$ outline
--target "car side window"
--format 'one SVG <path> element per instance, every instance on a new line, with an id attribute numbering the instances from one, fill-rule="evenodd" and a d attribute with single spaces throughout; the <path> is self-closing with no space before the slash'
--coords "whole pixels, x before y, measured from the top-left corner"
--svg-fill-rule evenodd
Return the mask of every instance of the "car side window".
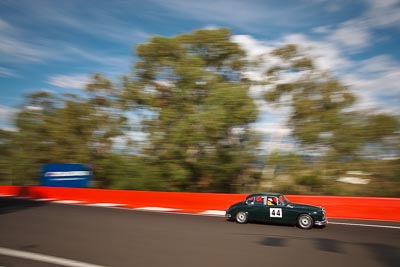
<path id="1" fill-rule="evenodd" d="M 255 199 L 254 204 L 257 205 L 263 205 L 265 204 L 264 200 L 264 196 L 256 196 Z"/>
<path id="2" fill-rule="evenodd" d="M 246 204 L 251 205 L 249 204 L 254 204 L 255 197 L 251 197 L 247 199 L 246 200 Z"/>
<path id="3" fill-rule="evenodd" d="M 278 199 L 275 197 L 268 197 L 267 200 L 267 205 L 269 206 L 273 206 L 278 205 Z"/>
<path id="4" fill-rule="evenodd" d="M 283 206 L 285 206 L 285 202 L 286 203 L 284 198 L 281 196 L 278 198 L 278 205 Z"/>

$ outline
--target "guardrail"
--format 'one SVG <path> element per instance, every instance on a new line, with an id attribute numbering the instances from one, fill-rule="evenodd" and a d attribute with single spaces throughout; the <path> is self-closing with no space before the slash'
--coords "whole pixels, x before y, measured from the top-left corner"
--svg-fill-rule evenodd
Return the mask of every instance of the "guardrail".
<path id="1" fill-rule="evenodd" d="M 156 207 L 190 213 L 197 213 L 207 211 L 218 211 L 222 212 L 233 203 L 241 201 L 245 198 L 247 194 L 194 193 L 184 192 L 160 192 L 146 191 L 114 190 L 79 188 L 66 188 L 31 186 L 0 186 L 0 195 L 4 195 L 26 197 L 35 199 L 50 200 L 78 201 L 84 204 L 111 204 L 123 206 L 129 208 L 143 208 Z M 362 197 L 322 196 L 292 195 L 287 195 L 288 199 L 293 202 L 303 203 L 325 207 L 328 218 L 358 219 L 371 220 L 383 220 L 400 222 L 400 198 Z"/>

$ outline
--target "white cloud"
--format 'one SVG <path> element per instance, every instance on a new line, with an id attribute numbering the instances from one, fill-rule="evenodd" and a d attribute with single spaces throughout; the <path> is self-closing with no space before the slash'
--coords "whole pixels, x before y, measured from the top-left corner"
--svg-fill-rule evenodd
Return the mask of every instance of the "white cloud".
<path id="1" fill-rule="evenodd" d="M 284 27 L 286 28 L 312 25 L 315 22 L 311 19 L 316 13 L 315 3 L 308 1 L 293 2 L 290 4 L 283 4 L 278 1 L 251 1 L 251 2 L 239 0 L 221 0 L 217 1 L 213 0 L 193 1 L 171 0 L 150 0 L 168 11 L 160 14 L 160 16 L 169 16 L 195 19 L 208 24 L 213 23 L 241 29 L 251 33 L 265 33 L 266 30 L 276 27 Z M 318 6 L 326 9 L 327 4 L 318 4 Z M 332 4 L 328 9 L 337 9 Z"/>
<path id="2" fill-rule="evenodd" d="M 108 70 L 115 71 L 125 72 L 128 70 L 131 63 L 131 56 L 115 56 L 104 54 L 97 53 L 93 52 L 89 52 L 85 50 L 72 45 L 67 45 L 63 48 L 67 55 L 68 53 L 74 57 L 84 58 L 84 59 L 103 65 L 101 66 L 106 66 Z"/>
<path id="3" fill-rule="evenodd" d="M 134 27 L 119 17 L 119 12 L 114 12 L 119 9 L 122 10 L 137 9 L 136 4 L 128 2 L 116 1 L 111 2 L 105 1 L 101 1 L 101 3 L 93 5 L 90 1 L 88 2 L 67 1 L 62 3 L 58 3 L 53 1 L 48 1 L 39 5 L 30 1 L 23 1 L 23 3 L 13 3 L 14 8 L 25 12 L 29 12 L 29 19 L 34 20 L 35 23 L 47 25 L 51 24 L 52 28 L 62 31 L 73 29 L 76 33 L 85 35 L 110 42 L 129 44 L 136 41 L 140 41 L 148 38 L 149 34 L 144 31 Z M 27 18 L 21 16 L 19 19 L 23 21 Z M 91 12 L 85 12 L 88 8 Z"/>
<path id="4" fill-rule="evenodd" d="M 18 77 L 19 75 L 13 70 L 7 68 L 1 67 L 0 68 L 0 77 Z"/>
<path id="5" fill-rule="evenodd" d="M 351 49 L 358 49 L 366 47 L 370 45 L 372 37 L 368 29 L 360 25 L 350 22 L 343 24 L 340 28 L 333 32 L 329 38 L 332 41 Z"/>
<path id="6" fill-rule="evenodd" d="M 6 120 L 10 118 L 14 115 L 17 110 L 14 108 L 9 107 L 1 105 L 0 106 L 0 119 L 2 120 Z"/>
<path id="7" fill-rule="evenodd" d="M 56 50 L 56 45 L 48 40 L 37 38 L 26 38 L 26 32 L 19 28 L 0 18 L 0 61 L 5 62 L 30 62 L 37 63 L 42 62 L 47 59 L 58 59 L 60 54 L 58 46 Z"/>
<path id="8" fill-rule="evenodd" d="M 390 8 L 394 6 L 400 2 L 397 0 L 368 0 L 368 1 L 372 8 Z"/>
<path id="9" fill-rule="evenodd" d="M 78 17 L 72 13 L 67 14 L 62 11 L 53 8 L 47 13 L 47 18 L 55 22 L 75 29 L 85 34 L 89 35 L 94 36 L 101 39 L 105 39 L 109 41 L 125 43 L 130 43 L 135 40 L 143 40 L 148 39 L 150 35 L 145 32 L 128 26 L 123 23 L 116 18 L 106 14 L 97 13 L 98 18 L 97 19 L 90 16 L 88 17 L 82 16 Z"/>
<path id="10" fill-rule="evenodd" d="M 331 28 L 328 26 L 318 26 L 320 27 L 316 27 L 311 30 L 315 33 L 323 34 L 326 34 L 331 32 Z"/>
<path id="11" fill-rule="evenodd" d="M 352 49 L 352 52 L 359 52 L 359 50 L 376 44 L 380 40 L 374 35 L 373 30 L 379 30 L 383 28 L 394 27 L 400 30 L 400 1 L 396 0 L 366 0 L 367 6 L 367 10 L 358 17 L 351 19 L 340 24 L 334 30 L 327 26 L 315 28 L 314 31 L 320 33 L 331 34 L 327 39 L 345 47 L 345 48 Z"/>
<path id="12" fill-rule="evenodd" d="M 283 37 L 282 45 L 291 43 L 296 44 L 303 49 L 306 54 L 312 57 L 315 61 L 316 67 L 322 70 L 327 71 L 339 72 L 342 70 L 346 70 L 352 67 L 354 63 L 346 57 L 340 47 L 336 46 L 329 41 L 321 41 L 313 40 L 303 34 L 293 34 Z"/>
<path id="13" fill-rule="evenodd" d="M 102 65 L 96 71 L 103 69 L 112 72 L 124 73 L 129 70 L 131 62 L 131 57 L 128 50 L 122 54 L 127 56 L 113 55 L 102 51 L 98 51 L 91 49 L 89 53 L 88 50 L 66 42 L 37 37 L 33 38 L 27 38 L 24 30 L 16 27 L 5 21 L 0 19 L 0 62 L 25 63 L 40 63 L 52 61 L 78 61 L 82 62 L 82 59 Z M 11 70 L 7 71 L 6 69 L 0 67 L 0 76 L 17 76 Z"/>
<path id="14" fill-rule="evenodd" d="M 353 92 L 359 97 L 355 107 L 362 110 L 369 109 L 367 110 L 383 111 L 392 114 L 400 115 L 400 106 L 397 104 L 400 103 L 400 91 L 398 88 L 398 82 L 400 78 L 400 72 L 395 73 L 389 73 L 372 79 L 362 76 L 353 74 L 351 75 L 347 75 L 343 77 L 346 83 L 350 85 Z"/>
<path id="15" fill-rule="evenodd" d="M 24 61 L 35 62 L 40 62 L 41 58 L 45 57 L 45 53 L 40 49 L 34 45 L 24 42 L 13 37 L 0 32 L 0 40 L 1 38 L 0 47 L 0 55 L 1 61 L 6 62 Z"/>
<path id="16" fill-rule="evenodd" d="M 368 11 L 363 15 L 362 19 L 364 23 L 373 28 L 389 27 L 393 26 L 399 28 L 400 26 L 400 0 L 368 0 L 369 6 L 370 4 Z"/>
<path id="17" fill-rule="evenodd" d="M 174 11 L 185 16 L 185 17 L 189 16 L 196 19 L 206 21 L 217 21 L 224 24 L 226 23 L 238 25 L 238 26 L 243 28 L 257 20 L 270 16 L 275 16 L 271 10 L 268 10 L 265 5 L 251 5 L 243 1 L 224 0 L 220 1 L 207 0 L 201 1 L 189 1 L 171 0 L 167 1 L 153 0 L 163 7 Z"/>
<path id="18" fill-rule="evenodd" d="M 16 30 L 13 28 L 15 27 L 13 27 L 6 21 L 0 18 L 0 31 L 3 32 L 8 31 L 8 32 Z"/>
<path id="19" fill-rule="evenodd" d="M 74 74 L 72 75 L 55 75 L 50 77 L 47 82 L 48 83 L 55 86 L 63 88 L 80 89 L 84 89 L 86 84 L 89 82 L 89 76 L 85 74 Z"/>
<path id="20" fill-rule="evenodd" d="M 346 84 L 350 85 L 352 90 L 359 98 L 356 107 L 360 109 L 370 109 L 388 112 L 392 114 L 400 114 L 400 106 L 397 104 L 400 103 L 400 89 L 399 85 L 400 77 L 400 62 L 396 61 L 388 55 L 381 55 L 358 62 L 357 67 L 353 72 L 342 76 Z"/>
<path id="21" fill-rule="evenodd" d="M 386 72 L 390 72 L 397 69 L 400 69 L 400 63 L 395 61 L 388 55 L 379 55 L 360 62 L 359 65 L 358 71 L 361 72 L 370 74 Z"/>
<path id="22" fill-rule="evenodd" d="M 251 58 L 255 58 L 269 53 L 275 48 L 272 46 L 270 46 L 256 39 L 249 35 L 233 35 L 232 37 L 232 41 L 238 43 L 246 51 L 248 56 Z"/>

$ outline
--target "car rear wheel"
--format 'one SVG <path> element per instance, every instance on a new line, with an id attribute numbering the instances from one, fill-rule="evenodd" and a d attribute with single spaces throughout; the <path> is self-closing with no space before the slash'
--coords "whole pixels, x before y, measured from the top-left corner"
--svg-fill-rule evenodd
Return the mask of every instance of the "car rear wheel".
<path id="1" fill-rule="evenodd" d="M 298 226 L 303 229 L 308 229 L 312 228 L 313 224 L 314 224 L 313 220 L 311 216 L 306 214 L 303 214 L 299 216 L 297 222 L 298 222 Z"/>
<path id="2" fill-rule="evenodd" d="M 248 219 L 248 217 L 247 213 L 243 211 L 239 211 L 236 215 L 236 221 L 241 224 L 247 223 Z"/>

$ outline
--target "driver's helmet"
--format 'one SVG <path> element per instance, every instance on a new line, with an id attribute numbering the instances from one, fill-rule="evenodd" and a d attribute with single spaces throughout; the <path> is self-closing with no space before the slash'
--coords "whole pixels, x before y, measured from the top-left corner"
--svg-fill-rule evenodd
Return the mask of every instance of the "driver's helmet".
<path id="1" fill-rule="evenodd" d="M 273 200 L 273 198 L 267 198 L 267 204 L 270 205 L 274 205 L 275 204 Z"/>

